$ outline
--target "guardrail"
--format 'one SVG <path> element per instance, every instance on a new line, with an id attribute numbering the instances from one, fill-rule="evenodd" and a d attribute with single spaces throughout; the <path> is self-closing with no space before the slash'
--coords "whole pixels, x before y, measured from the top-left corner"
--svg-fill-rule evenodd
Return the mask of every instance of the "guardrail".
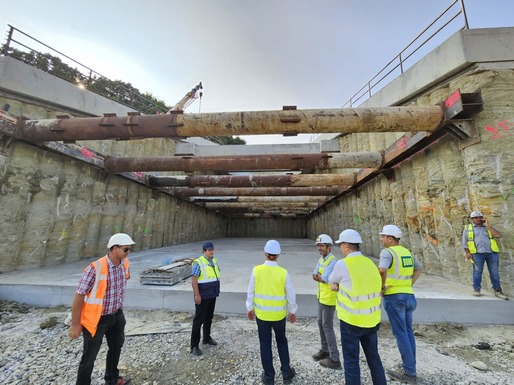
<path id="1" fill-rule="evenodd" d="M 114 81 L 41 41 L 11 25 L 9 25 L 6 42 L 2 48 L 1 53 L 6 56 L 11 56 L 23 61 L 28 64 L 33 66 L 78 86 L 101 95 L 140 112 L 149 113 L 166 113 L 169 108 L 162 103 L 161 105 L 126 86 L 120 81 Z M 45 48 L 50 50 L 52 54 L 40 52 L 27 44 L 34 45 L 36 43 Z M 73 68 L 63 61 L 62 58 L 73 65 L 77 65 L 78 68 Z M 16 55 L 18 47 L 28 50 L 29 54 L 18 49 L 18 58 Z M 21 41 L 22 37 L 28 39 L 29 43 L 25 43 Z M 19 39 L 15 34 L 20 35 Z"/>
<path id="2" fill-rule="evenodd" d="M 469 29 L 469 26 L 464 4 L 464 0 L 454 0 L 448 7 L 398 54 L 390 61 L 345 103 L 341 108 L 349 107 L 353 107 L 355 103 L 367 96 L 372 97 L 372 91 L 390 75 L 399 68 L 402 75 L 404 71 L 404 63 L 421 48 L 435 36 L 445 28 L 460 15 L 462 15 L 464 24 L 460 29 Z M 427 37 L 431 30 L 440 20 L 444 23 L 437 30 Z M 461 8 L 453 15 L 447 14 L 455 9 L 458 2 Z M 419 43 L 419 39 L 426 37 L 424 41 Z M 415 45 L 416 42 L 420 44 Z"/>

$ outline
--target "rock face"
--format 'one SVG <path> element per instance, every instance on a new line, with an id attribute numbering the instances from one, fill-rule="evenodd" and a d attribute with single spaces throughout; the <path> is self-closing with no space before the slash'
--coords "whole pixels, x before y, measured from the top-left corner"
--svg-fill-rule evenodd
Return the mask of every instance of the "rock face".
<path id="1" fill-rule="evenodd" d="M 4 137 L 0 143 L 0 241 L 3 246 L 0 252 L 0 272 L 63 263 L 87 257 L 100 256 L 105 252 L 105 243 L 111 234 L 118 232 L 130 233 L 136 242 L 136 250 L 140 250 L 227 236 L 284 237 L 308 237 L 314 239 L 320 232 L 336 236 L 345 228 L 355 228 L 364 238 L 363 251 L 368 255 L 377 257 L 380 251 L 379 232 L 383 225 L 395 222 L 404 232 L 403 242 L 422 262 L 426 272 L 471 285 L 472 265 L 465 260 L 461 244 L 462 231 L 472 210 L 481 210 L 493 226 L 504 234 L 500 241 L 500 274 L 504 293 L 514 296 L 514 107 L 514 70 L 508 66 L 478 65 L 471 70 L 424 92 L 411 101 L 412 105 L 433 106 L 459 89 L 464 93 L 481 91 L 484 109 L 476 118 L 480 142 L 461 149 L 459 141 L 449 134 L 395 168 L 393 178 L 379 177 L 359 188 L 358 194 L 346 195 L 304 220 L 227 219 L 217 214 L 116 175 L 110 175 L 92 166 L 22 142 L 14 141 L 8 144 Z M 173 154 L 174 142 L 169 139 L 148 139 L 122 142 L 110 141 L 78 143 L 106 155 L 117 156 L 159 156 Z M 403 133 L 373 134 L 358 133 L 340 138 L 341 152 L 379 151 L 392 145 Z M 59 111 L 0 95 L 0 105 L 9 104 L 13 115 L 37 119 L 50 118 L 71 111 Z M 484 272 L 484 289 L 490 286 L 488 274 Z"/>
<path id="2" fill-rule="evenodd" d="M 337 234 L 346 228 L 354 228 L 360 232 L 364 239 L 363 250 L 366 255 L 378 257 L 381 247 L 378 233 L 384 224 L 394 223 L 401 227 L 404 233 L 403 243 L 423 262 L 426 273 L 435 274 L 471 285 L 472 265 L 465 260 L 461 244 L 461 238 L 464 225 L 468 223 L 471 210 L 481 210 L 492 225 L 504 235 L 500 240 L 500 277 L 504 292 L 514 294 L 514 235 L 513 228 L 514 192 L 514 70 L 477 68 L 419 96 L 411 103 L 415 105 L 433 105 L 448 97 L 455 89 L 460 89 L 462 93 L 481 92 L 484 109 L 475 119 L 480 135 L 479 143 L 460 149 L 458 140 L 448 135 L 404 162 L 394 170 L 394 178 L 390 181 L 384 176 L 374 179 L 359 189 L 359 196 L 352 194 L 344 196 L 324 211 L 319 211 L 307 224 L 308 237 L 314 238 L 321 233 Z M 354 134 L 341 137 L 341 151 L 376 151 L 391 145 L 403 134 Z M 486 268 L 484 270 L 483 289 L 491 287 Z"/>

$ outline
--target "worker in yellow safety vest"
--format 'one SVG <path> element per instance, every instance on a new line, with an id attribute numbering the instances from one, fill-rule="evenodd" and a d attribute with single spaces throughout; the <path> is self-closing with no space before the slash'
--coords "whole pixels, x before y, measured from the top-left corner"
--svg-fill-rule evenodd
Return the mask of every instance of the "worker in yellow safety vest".
<path id="1" fill-rule="evenodd" d="M 204 345 L 215 346 L 219 344 L 211 337 L 211 329 L 216 303 L 216 299 L 220 293 L 220 270 L 216 258 L 214 258 L 214 244 L 209 241 L 204 243 L 202 247 L 203 253 L 200 257 L 194 260 L 192 264 L 192 287 L 194 296 L 195 310 L 195 315 L 193 320 L 190 345 L 191 349 L 190 353 L 198 357 L 203 354 L 199 347 L 200 339 L 202 339 Z M 203 338 L 201 338 L 201 331 L 203 331 Z"/>
<path id="2" fill-rule="evenodd" d="M 287 270 L 277 265 L 277 260 L 281 252 L 281 248 L 279 242 L 275 240 L 269 240 L 264 246 L 265 263 L 253 268 L 248 288 L 246 304 L 248 320 L 256 319 L 259 337 L 261 361 L 264 370 L 260 378 L 264 385 L 275 385 L 275 370 L 273 365 L 272 342 L 272 331 L 274 332 L 279 357 L 281 364 L 281 372 L 284 384 L 291 384 L 293 378 L 296 374 L 295 370 L 290 365 L 288 342 L 286 336 L 286 317 L 289 312 L 289 322 L 295 323 L 297 309 L 295 291 Z"/>
<path id="3" fill-rule="evenodd" d="M 377 267 L 372 260 L 360 253 L 360 246 L 362 239 L 359 233 L 352 229 L 347 229 L 340 233 L 339 238 L 336 243 L 340 244 L 340 248 L 344 258 L 337 262 L 332 273 L 328 279 L 332 290 L 337 292 L 337 302 L 336 307 L 340 325 L 345 381 L 346 385 L 361 385 L 359 358 L 360 344 L 366 356 L 372 379 L 373 385 L 386 385 L 386 380 L 383 365 L 378 350 L 378 339 L 377 334 L 381 317 L 381 294 L 382 280 Z"/>
<path id="4" fill-rule="evenodd" d="M 487 264 L 494 295 L 500 299 L 509 300 L 502 290 L 499 274 L 499 248 L 496 239 L 503 235 L 492 226 L 488 222 L 480 211 L 473 211 L 470 216 L 472 223 L 465 226 L 462 236 L 462 246 L 469 261 L 473 263 L 473 295 L 478 297 L 481 296 L 481 288 L 483 268 L 485 263 Z"/>
<path id="5" fill-rule="evenodd" d="M 319 351 L 312 356 L 314 360 L 319 362 L 321 366 L 333 369 L 340 369 L 341 365 L 339 355 L 336 336 L 334 332 L 333 320 L 336 307 L 336 301 L 337 293 L 333 291 L 328 283 L 328 278 L 332 272 L 338 259 L 333 255 L 332 250 L 333 240 L 328 234 L 320 234 L 317 238 L 315 243 L 318 251 L 321 256 L 318 261 L 312 275 L 313 280 L 317 282 L 318 313 L 317 318 L 321 342 L 321 347 Z"/>
<path id="6" fill-rule="evenodd" d="M 422 264 L 411 253 L 408 249 L 400 245 L 400 240 L 403 236 L 402 232 L 398 226 L 390 224 L 384 226 L 380 234 L 381 243 L 385 247 L 380 253 L 379 270 L 382 277 L 383 302 L 392 331 L 395 337 L 402 361 L 401 367 L 387 370 L 388 375 L 395 380 L 408 383 L 416 383 L 417 379 L 416 362 L 416 344 L 412 324 L 413 313 L 417 307 L 417 303 L 412 286 L 417 280 L 421 274 Z"/>
<path id="7" fill-rule="evenodd" d="M 90 385 L 95 360 L 102 344 L 104 335 L 108 343 L 108 347 L 104 377 L 106 385 L 128 385 L 131 379 L 120 377 L 118 366 L 121 350 L 125 337 L 124 331 L 126 323 L 123 308 L 127 280 L 130 278 L 129 263 L 127 256 L 135 243 L 129 235 L 122 233 L 118 233 L 111 236 L 107 245 L 109 251 L 107 255 L 90 264 L 84 271 L 73 299 L 72 308 L 72 318 L 69 333 L 70 338 L 75 339 L 82 333 L 84 341 L 84 348 L 77 376 L 76 385 Z"/>

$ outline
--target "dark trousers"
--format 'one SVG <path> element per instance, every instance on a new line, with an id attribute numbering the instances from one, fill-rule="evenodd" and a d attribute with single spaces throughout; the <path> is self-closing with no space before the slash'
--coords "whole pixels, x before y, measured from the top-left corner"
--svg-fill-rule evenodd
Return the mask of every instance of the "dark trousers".
<path id="1" fill-rule="evenodd" d="M 201 329 L 203 324 L 203 341 L 208 341 L 211 337 L 211 329 L 212 321 L 214 313 L 216 301 L 216 297 L 207 299 L 202 298 L 201 303 L 198 305 L 195 304 L 195 316 L 193 321 L 191 337 L 191 348 L 199 345 L 200 340 L 201 336 Z"/>
<path id="2" fill-rule="evenodd" d="M 290 357 L 289 358 L 288 342 L 286 336 L 286 318 L 279 321 L 264 321 L 257 318 L 256 321 L 257 322 L 260 348 L 261 361 L 264 371 L 264 378 L 267 384 L 274 384 L 275 371 L 273 365 L 272 342 L 272 330 L 274 331 L 277 348 L 281 365 L 281 371 L 282 375 L 285 379 L 289 379 L 291 376 Z"/>
<path id="3" fill-rule="evenodd" d="M 386 385 L 386 380 L 384 370 L 378 351 L 378 342 L 377 333 L 379 328 L 379 324 L 372 328 L 363 328 L 352 325 L 340 320 L 340 328 L 342 344 L 342 350 L 344 362 L 345 382 L 346 385 L 361 385 L 359 358 L 360 344 L 364 351 L 371 374 L 373 385 Z"/>
<path id="4" fill-rule="evenodd" d="M 119 376 L 118 365 L 122 347 L 124 343 L 125 337 L 124 332 L 126 321 L 122 309 L 111 315 L 101 316 L 96 333 L 93 337 L 86 328 L 83 328 L 83 352 L 79 367 L 77 378 L 76 385 L 91 385 L 91 376 L 93 369 L 95 360 L 101 346 L 104 335 L 106 337 L 108 348 L 106 360 L 106 367 L 104 377 L 106 384 L 115 384 Z"/>

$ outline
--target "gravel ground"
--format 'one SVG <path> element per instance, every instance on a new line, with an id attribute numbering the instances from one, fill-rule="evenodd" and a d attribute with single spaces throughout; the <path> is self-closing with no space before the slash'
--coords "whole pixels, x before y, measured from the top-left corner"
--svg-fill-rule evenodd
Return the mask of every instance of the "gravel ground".
<path id="1" fill-rule="evenodd" d="M 127 336 L 120 363 L 122 375 L 132 377 L 132 385 L 199 384 L 260 384 L 261 370 L 256 325 L 242 316 L 216 316 L 213 325 L 213 337 L 220 345 L 202 347 L 204 354 L 200 358 L 189 355 L 189 343 L 192 314 L 162 311 L 126 310 L 127 324 Z M 27 385 L 52 384 L 65 385 L 74 383 L 82 346 L 82 338 L 71 341 L 67 335 L 70 308 L 34 308 L 21 304 L 0 301 L 0 384 Z M 418 349 L 418 383 L 424 385 L 433 384 L 440 385 L 514 385 L 514 326 L 471 327 L 449 324 L 416 325 Z M 302 317 L 294 326 L 288 323 L 287 330 L 292 365 L 298 374 L 292 384 L 316 385 L 321 384 L 344 384 L 343 371 L 326 369 L 312 360 L 311 355 L 320 348 L 316 319 Z M 401 360 L 388 324 L 383 324 L 379 334 L 379 348 L 385 369 L 393 367 Z M 105 342 L 93 372 L 93 385 L 102 385 L 105 351 Z M 369 373 L 361 352 L 362 384 L 371 384 Z M 279 358 L 275 357 L 277 373 L 279 368 Z M 279 376 L 275 383 L 283 384 Z M 390 384 L 400 384 L 391 380 Z"/>

